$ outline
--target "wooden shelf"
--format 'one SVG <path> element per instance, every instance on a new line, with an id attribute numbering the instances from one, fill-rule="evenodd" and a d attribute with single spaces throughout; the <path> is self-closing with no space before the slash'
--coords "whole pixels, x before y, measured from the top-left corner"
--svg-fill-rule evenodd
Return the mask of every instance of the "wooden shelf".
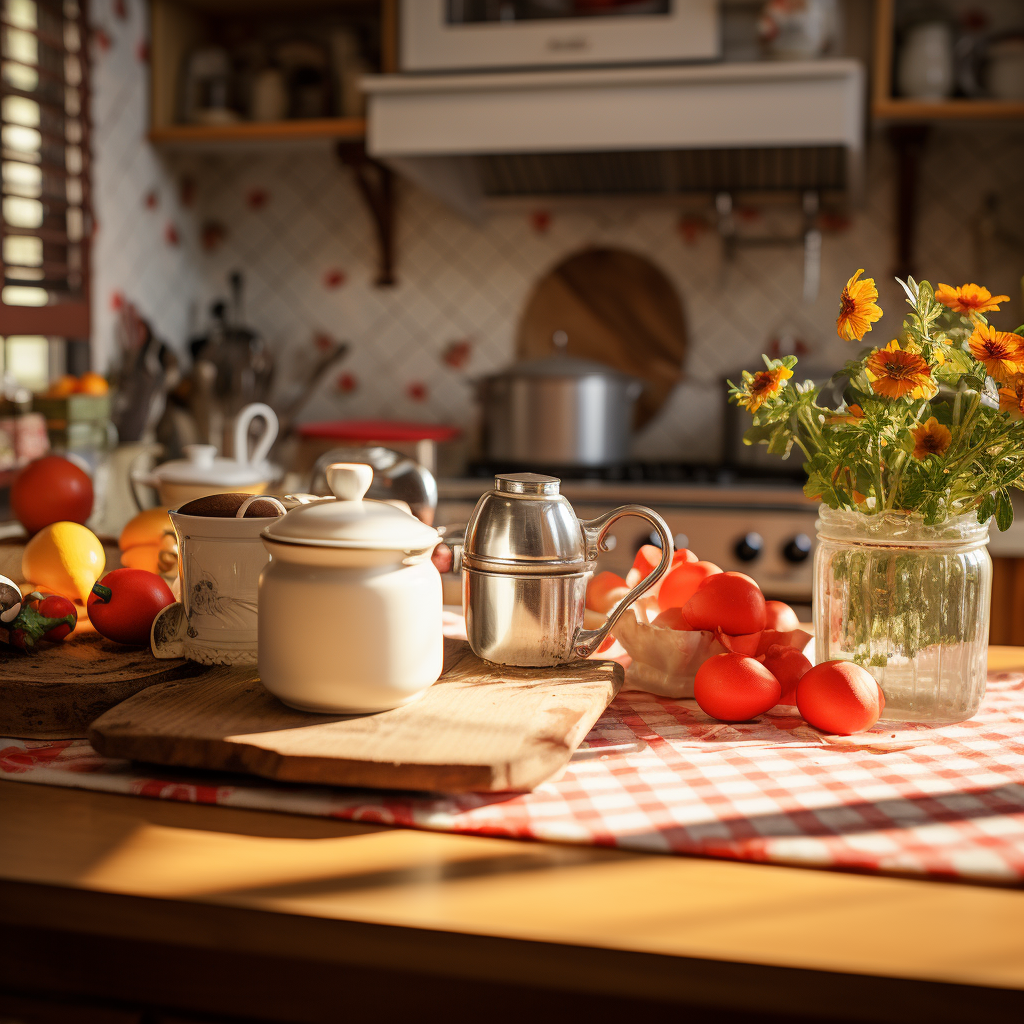
<path id="1" fill-rule="evenodd" d="M 983 99 L 951 99 L 933 102 L 909 99 L 886 98 L 874 100 L 872 107 L 872 115 L 876 120 L 925 122 L 943 120 L 974 120 L 1019 119 L 1024 118 L 1024 102 Z"/>
<path id="2" fill-rule="evenodd" d="M 200 146 L 204 144 L 275 143 L 294 141 L 361 141 L 365 138 L 366 125 L 365 118 L 347 118 L 301 119 L 276 122 L 242 122 L 220 125 L 168 125 L 151 128 L 148 138 L 153 144 Z"/>

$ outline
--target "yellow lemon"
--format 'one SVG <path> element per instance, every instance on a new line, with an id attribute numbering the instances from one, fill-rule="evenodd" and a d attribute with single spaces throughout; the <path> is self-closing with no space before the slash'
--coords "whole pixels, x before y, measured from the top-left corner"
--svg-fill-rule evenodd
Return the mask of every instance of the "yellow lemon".
<path id="1" fill-rule="evenodd" d="M 90 530 L 78 523 L 63 521 L 48 525 L 31 538 L 23 551 L 22 572 L 26 579 L 70 599 L 86 602 L 93 585 L 102 574 L 105 566 L 105 555 L 100 541 Z"/>
<path id="2" fill-rule="evenodd" d="M 124 526 L 119 538 L 119 547 L 122 552 L 138 545 L 159 545 L 165 532 L 172 531 L 172 525 L 168 515 L 168 509 L 164 507 L 157 507 L 141 511 Z"/>

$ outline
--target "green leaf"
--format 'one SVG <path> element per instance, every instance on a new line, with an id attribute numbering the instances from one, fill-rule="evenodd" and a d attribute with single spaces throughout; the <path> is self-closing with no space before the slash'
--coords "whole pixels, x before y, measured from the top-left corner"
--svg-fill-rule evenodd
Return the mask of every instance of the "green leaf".
<path id="1" fill-rule="evenodd" d="M 1013 522 L 1014 515 L 1012 503 L 1008 492 L 1004 489 L 999 492 L 997 497 L 995 515 L 997 527 L 1002 532 L 1006 531 Z"/>

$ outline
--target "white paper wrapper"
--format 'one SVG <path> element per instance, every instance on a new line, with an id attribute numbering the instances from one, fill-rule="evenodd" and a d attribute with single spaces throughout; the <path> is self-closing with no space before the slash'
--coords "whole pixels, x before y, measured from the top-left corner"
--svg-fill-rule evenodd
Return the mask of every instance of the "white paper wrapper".
<path id="1" fill-rule="evenodd" d="M 713 632 L 675 630 L 656 627 L 640 619 L 628 609 L 612 628 L 612 634 L 631 658 L 625 674 L 624 689 L 641 690 L 673 698 L 692 698 L 695 674 L 706 659 L 728 651 Z M 764 631 L 764 641 L 803 650 L 814 637 L 800 629 L 789 632 Z"/>

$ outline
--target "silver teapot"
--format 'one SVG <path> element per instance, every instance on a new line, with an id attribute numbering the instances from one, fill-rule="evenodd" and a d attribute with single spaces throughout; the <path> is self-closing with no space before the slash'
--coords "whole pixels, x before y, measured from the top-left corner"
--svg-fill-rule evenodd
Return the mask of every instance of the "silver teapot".
<path id="1" fill-rule="evenodd" d="M 592 655 L 624 610 L 662 578 L 671 566 L 674 546 L 667 525 L 657 513 L 640 505 L 624 505 L 590 521 L 579 521 L 567 499 L 559 493 L 559 479 L 530 472 L 496 475 L 494 489 L 480 497 L 467 526 L 461 553 L 464 609 L 468 639 L 475 654 L 488 661 L 505 665 L 539 667 L 563 664 Z M 619 601 L 599 630 L 583 629 L 586 588 L 599 552 L 606 549 L 605 536 L 614 522 L 631 514 L 649 520 L 661 539 L 662 557 L 658 566 Z"/>

